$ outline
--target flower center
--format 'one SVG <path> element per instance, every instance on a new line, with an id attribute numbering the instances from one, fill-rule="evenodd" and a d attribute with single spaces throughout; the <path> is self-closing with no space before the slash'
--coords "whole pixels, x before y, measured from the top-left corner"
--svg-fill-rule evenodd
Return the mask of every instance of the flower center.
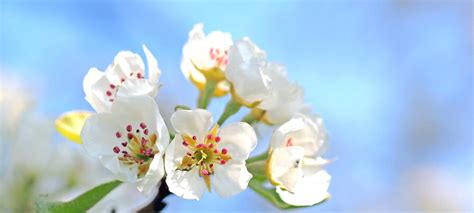
<path id="1" fill-rule="evenodd" d="M 142 122 L 134 129 L 131 123 L 125 126 L 124 131 L 116 131 L 115 136 L 119 141 L 120 145 L 114 146 L 112 151 L 117 154 L 120 163 L 127 166 L 132 167 L 138 166 L 138 173 L 137 175 L 139 179 L 144 176 L 148 170 L 151 163 L 155 156 L 159 151 L 156 145 L 157 135 L 155 134 L 149 134 L 149 130 L 144 122 Z"/>
<path id="2" fill-rule="evenodd" d="M 226 65 L 228 61 L 228 52 L 227 50 L 223 50 L 218 48 L 210 48 L 210 52 L 209 53 L 211 60 L 213 60 L 215 62 L 216 66 L 221 67 Z"/>
<path id="3" fill-rule="evenodd" d="M 199 170 L 199 175 L 204 178 L 204 180 L 209 191 L 210 191 L 210 175 L 214 174 L 214 166 L 222 166 L 232 159 L 226 148 L 218 149 L 218 145 L 221 139 L 218 135 L 217 137 L 218 126 L 216 125 L 207 135 L 203 143 L 199 143 L 196 136 L 183 135 L 183 140 L 182 145 L 188 148 L 188 152 L 186 153 L 177 169 L 184 171 L 189 171 L 197 166 Z"/>

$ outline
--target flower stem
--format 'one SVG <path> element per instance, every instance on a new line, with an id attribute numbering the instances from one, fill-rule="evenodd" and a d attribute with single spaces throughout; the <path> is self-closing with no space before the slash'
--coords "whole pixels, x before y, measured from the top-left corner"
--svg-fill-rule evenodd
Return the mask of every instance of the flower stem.
<path id="1" fill-rule="evenodd" d="M 231 116 L 235 114 L 240 110 L 241 107 L 242 106 L 233 99 L 230 99 L 226 105 L 226 106 L 223 113 L 221 115 L 217 123 L 220 126 Z"/>
<path id="2" fill-rule="evenodd" d="M 258 161 L 266 160 L 268 157 L 268 152 L 265 152 L 261 154 L 247 159 L 246 162 L 247 164 L 252 163 Z"/>
<path id="3" fill-rule="evenodd" d="M 253 125 L 257 123 L 258 121 L 258 119 L 251 113 L 247 114 L 244 118 L 243 117 L 241 121 L 244 122 L 248 123 L 249 125 Z"/>
<path id="4" fill-rule="evenodd" d="M 266 188 L 264 185 L 264 181 L 260 181 L 255 178 L 252 178 L 249 183 L 249 187 L 261 196 L 266 199 L 270 202 L 275 206 L 281 209 L 285 209 L 294 208 L 294 206 L 288 204 L 281 200 L 279 196 L 276 192 L 274 188 Z"/>
<path id="5" fill-rule="evenodd" d="M 176 105 L 174 109 L 175 111 L 182 110 L 190 110 L 190 107 L 189 107 L 185 105 L 178 105 L 177 106 Z"/>
<path id="6" fill-rule="evenodd" d="M 200 94 L 198 100 L 198 108 L 206 109 L 208 106 L 213 95 L 215 91 L 216 85 L 217 87 L 217 82 L 209 80 L 208 80 L 205 85 L 205 88 L 202 90 L 200 90 Z"/>

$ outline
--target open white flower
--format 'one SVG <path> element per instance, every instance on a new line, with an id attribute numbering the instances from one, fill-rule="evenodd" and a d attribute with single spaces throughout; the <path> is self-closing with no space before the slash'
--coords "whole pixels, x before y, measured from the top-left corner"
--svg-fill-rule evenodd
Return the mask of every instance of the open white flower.
<path id="1" fill-rule="evenodd" d="M 208 191 L 214 190 L 222 197 L 229 197 L 243 191 L 247 186 L 252 176 L 246 168 L 245 161 L 248 157 L 251 151 L 255 148 L 257 139 L 254 131 L 252 127 L 245 123 L 239 122 L 228 125 L 219 130 L 216 124 L 211 130 L 212 120 L 211 113 L 205 110 L 197 109 L 195 110 L 181 110 L 174 113 L 171 118 L 171 122 L 177 133 L 166 152 L 165 159 L 165 164 L 167 175 L 166 181 L 171 192 L 186 199 L 199 199 L 207 188 Z"/>
<path id="2" fill-rule="evenodd" d="M 104 112 L 109 111 L 112 104 L 117 97 L 121 95 L 127 96 L 132 95 L 142 95 L 147 94 L 153 97 L 156 96 L 158 88 L 158 82 L 161 71 L 159 70 L 157 61 L 144 44 L 143 47 L 148 65 L 148 79 L 145 79 L 145 69 L 143 60 L 138 54 L 128 51 L 122 51 L 117 54 L 112 64 L 108 66 L 105 72 L 100 71 L 94 67 L 89 70 L 83 81 L 83 88 L 86 95 L 85 98 L 97 112 Z"/>
<path id="3" fill-rule="evenodd" d="M 227 80 L 231 83 L 233 91 L 233 97 L 241 104 L 249 107 L 256 105 L 270 95 L 271 80 L 269 75 L 269 71 L 272 67 L 267 65 L 266 54 L 260 49 L 248 38 L 243 39 L 235 42 L 236 43 L 229 48 L 229 60 L 225 73 Z"/>
<path id="4" fill-rule="evenodd" d="M 90 116 L 86 121 L 82 130 L 81 137 L 86 151 L 91 155 L 99 158 L 102 164 L 114 174 L 116 178 L 123 181 L 137 184 L 138 190 L 146 192 L 156 186 L 164 174 L 163 153 L 169 142 L 169 134 L 166 126 L 162 118 L 157 105 L 153 99 L 146 95 L 140 96 L 118 97 L 111 106 L 111 112 L 98 113 Z"/>
<path id="5" fill-rule="evenodd" d="M 228 82 L 225 81 L 224 71 L 228 61 L 228 50 L 233 42 L 230 34 L 225 32 L 218 31 L 214 31 L 205 36 L 203 30 L 203 24 L 200 23 L 195 25 L 189 33 L 189 37 L 187 42 L 183 48 L 183 55 L 181 63 L 181 69 L 186 78 L 192 81 L 200 90 L 204 89 L 205 85 L 208 80 L 212 80 L 218 82 L 214 95 L 219 96 L 225 95 L 229 90 Z"/>
<path id="6" fill-rule="evenodd" d="M 278 128 L 272 136 L 270 155 L 267 166 L 267 170 L 270 182 L 277 187 L 276 191 L 280 196 L 282 200 L 289 204 L 297 206 L 308 206 L 316 204 L 330 197 L 328 191 L 331 177 L 322 167 L 329 162 L 319 156 L 325 151 L 327 143 L 327 135 L 321 118 L 317 117 L 311 118 L 298 113 L 290 120 Z"/>
<path id="7" fill-rule="evenodd" d="M 258 108 L 254 108 L 252 111 L 253 115 L 261 119 L 258 119 L 268 124 L 281 124 L 287 121 L 299 112 L 305 114 L 310 111 L 310 107 L 304 103 L 304 89 L 296 83 L 289 80 L 287 76 L 287 71 L 285 66 L 274 63 L 269 63 L 270 71 L 268 73 L 272 81 L 270 93 L 258 106 Z"/>

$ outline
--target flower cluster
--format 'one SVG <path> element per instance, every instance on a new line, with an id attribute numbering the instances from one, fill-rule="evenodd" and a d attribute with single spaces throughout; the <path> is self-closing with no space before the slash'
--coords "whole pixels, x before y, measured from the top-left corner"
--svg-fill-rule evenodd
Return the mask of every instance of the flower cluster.
<path id="1" fill-rule="evenodd" d="M 183 49 L 181 69 L 185 77 L 197 87 L 200 92 L 195 110 L 185 106 L 178 106 L 170 119 L 171 126 L 167 127 L 154 98 L 158 95 L 160 71 L 157 60 L 147 48 L 143 46 L 147 62 L 148 77 L 146 78 L 144 62 L 138 54 L 127 51 L 119 52 L 110 66 L 103 73 L 96 68 L 90 69 L 83 81 L 85 98 L 97 112 L 90 115 L 79 112 L 67 113 L 58 119 L 57 128 L 66 137 L 82 145 L 89 154 L 99 159 L 101 163 L 121 181 L 134 184 L 139 191 L 149 193 L 160 184 L 166 184 L 171 192 L 185 199 L 198 199 L 207 191 L 216 193 L 222 197 L 229 197 L 245 190 L 248 186 L 279 207 L 310 206 L 328 199 L 330 178 L 324 167 L 329 161 L 322 158 L 328 142 L 326 131 L 321 118 L 313 114 L 304 100 L 303 88 L 288 78 L 286 67 L 267 60 L 266 53 L 248 38 L 233 40 L 230 33 L 215 31 L 205 35 L 202 24 L 196 24 L 189 34 L 189 38 Z M 259 142 L 253 126 L 259 123 L 275 127 L 268 151 L 258 156 L 248 158 Z M 213 97 L 227 95 L 231 97 L 219 119 L 214 123 L 211 112 L 206 110 Z M 224 125 L 227 119 L 237 113 L 242 108 L 248 108 L 248 114 L 239 122 Z M 270 182 L 274 187 L 268 188 Z"/>

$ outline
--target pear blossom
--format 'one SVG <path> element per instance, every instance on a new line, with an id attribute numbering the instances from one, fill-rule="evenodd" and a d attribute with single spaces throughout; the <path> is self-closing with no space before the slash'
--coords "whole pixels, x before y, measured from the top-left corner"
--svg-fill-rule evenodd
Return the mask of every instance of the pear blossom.
<path id="1" fill-rule="evenodd" d="M 180 110 L 174 113 L 171 117 L 171 122 L 177 133 L 175 137 L 167 149 L 165 157 L 165 165 L 167 174 L 166 181 L 170 191 L 179 196 L 186 199 L 199 199 L 207 189 L 209 192 L 213 190 L 222 197 L 230 197 L 246 189 L 252 176 L 246 168 L 245 161 L 248 157 L 250 152 L 256 147 L 256 135 L 252 127 L 246 123 L 240 122 L 231 124 L 224 127 L 219 130 L 219 126 L 215 125 L 211 128 L 213 122 L 210 112 L 200 109 L 194 110 Z"/>
<path id="2" fill-rule="evenodd" d="M 131 95 L 140 95 L 147 94 L 155 98 L 158 88 L 158 82 L 161 72 L 158 66 L 157 60 L 155 58 L 145 45 L 143 47 L 148 65 L 148 79 L 145 80 L 144 63 L 141 57 L 137 54 L 130 51 L 122 51 L 117 54 L 112 64 L 108 66 L 104 73 L 95 68 L 96 67 L 91 68 L 84 78 L 83 83 L 83 88 L 86 95 L 85 98 L 97 112 L 103 112 L 110 111 L 110 108 L 115 99 L 120 95 L 128 96 Z"/>
<path id="3" fill-rule="evenodd" d="M 321 202 L 329 197 L 328 189 L 331 177 L 322 167 L 329 162 L 320 156 L 325 151 L 327 144 L 327 135 L 321 118 L 315 116 L 311 117 L 300 114 L 297 114 L 290 120 L 279 127 L 272 136 L 271 143 L 270 155 L 267 166 L 267 170 L 270 182 L 276 186 L 276 191 L 282 200 L 289 204 L 297 206 L 309 206 Z"/>
<path id="4" fill-rule="evenodd" d="M 207 81 L 210 80 L 216 81 L 217 85 L 214 95 L 218 96 L 225 95 L 229 90 L 229 85 L 225 80 L 224 73 L 228 60 L 228 49 L 233 43 L 232 38 L 230 33 L 216 31 L 210 32 L 207 36 L 203 31 L 203 24 L 198 22 L 189 33 L 189 37 L 187 42 L 183 48 L 183 55 L 181 63 L 181 69 L 186 78 L 193 82 L 200 90 L 204 89 Z"/>
<path id="5" fill-rule="evenodd" d="M 268 73 L 272 82 L 270 91 L 270 95 L 265 98 L 258 106 L 258 108 L 254 108 L 252 112 L 255 116 L 260 118 L 260 120 L 268 124 L 281 124 L 287 121 L 298 113 L 309 114 L 310 108 L 304 101 L 304 89 L 296 83 L 289 80 L 286 67 L 282 65 L 274 63 L 269 63 L 269 65 L 271 72 Z"/>
<path id="6" fill-rule="evenodd" d="M 90 116 L 85 123 L 81 133 L 81 137 L 84 147 L 89 154 L 100 159 L 101 163 L 114 174 L 116 178 L 125 182 L 135 183 L 139 191 L 144 191 L 146 193 L 157 185 L 160 180 L 164 175 L 163 154 L 169 142 L 169 134 L 155 101 L 147 95 L 138 96 L 118 97 L 113 103 L 111 107 L 111 112 L 98 113 Z"/>
<path id="7" fill-rule="evenodd" d="M 269 75 L 270 70 L 272 67 L 267 65 L 266 54 L 259 48 L 248 38 L 243 39 L 235 42 L 229 49 L 229 62 L 228 62 L 225 74 L 227 80 L 231 83 L 233 91 L 233 98 L 242 105 L 250 107 L 257 105 L 271 94 L 271 85 L 272 81 Z"/>

